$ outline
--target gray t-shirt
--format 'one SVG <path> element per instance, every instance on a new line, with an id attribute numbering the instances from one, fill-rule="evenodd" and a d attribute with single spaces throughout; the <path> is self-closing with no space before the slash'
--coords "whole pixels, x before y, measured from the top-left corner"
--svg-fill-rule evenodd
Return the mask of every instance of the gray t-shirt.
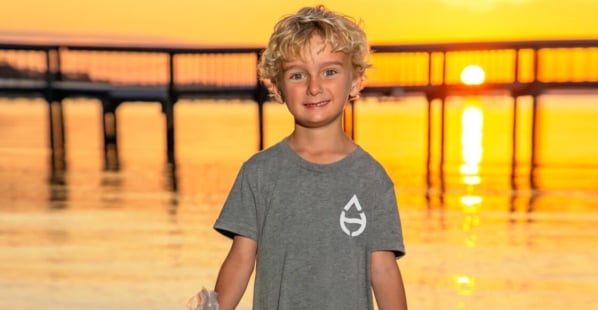
<path id="1" fill-rule="evenodd" d="M 393 183 L 381 165 L 360 147 L 340 161 L 330 164 L 315 164 L 304 160 L 283 141 L 255 155 L 244 163 L 231 190 L 214 228 L 229 237 L 239 234 L 257 241 L 256 271 L 253 306 L 255 310 L 290 309 L 373 309 L 370 281 L 370 252 L 377 250 L 391 250 L 398 258 L 404 254 L 403 240 Z"/>

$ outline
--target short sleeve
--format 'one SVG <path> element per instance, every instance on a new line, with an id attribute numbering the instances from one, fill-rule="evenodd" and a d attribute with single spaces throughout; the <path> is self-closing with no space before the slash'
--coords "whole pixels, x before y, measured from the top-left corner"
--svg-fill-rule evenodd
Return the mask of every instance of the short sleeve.
<path id="1" fill-rule="evenodd" d="M 372 212 L 373 224 L 373 231 L 369 236 L 369 251 L 393 251 L 397 258 L 402 257 L 405 253 L 401 222 L 399 217 L 398 208 L 394 187 L 391 183 L 386 190 L 382 192 L 377 203 Z"/>
<path id="2" fill-rule="evenodd" d="M 257 240 L 256 198 L 250 183 L 247 168 L 245 164 L 240 170 L 226 200 L 221 212 L 214 225 L 215 230 L 230 238 L 236 235 L 241 235 L 252 239 Z"/>

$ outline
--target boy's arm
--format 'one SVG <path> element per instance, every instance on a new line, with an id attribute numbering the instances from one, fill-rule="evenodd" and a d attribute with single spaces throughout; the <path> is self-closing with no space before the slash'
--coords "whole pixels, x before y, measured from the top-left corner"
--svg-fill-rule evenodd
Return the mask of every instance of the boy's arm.
<path id="1" fill-rule="evenodd" d="M 231 310 L 236 308 L 246 289 L 250 277 L 254 269 L 257 246 L 254 240 L 244 236 L 236 235 L 233 240 L 230 250 L 221 267 L 215 287 L 220 310 Z"/>
<path id="2" fill-rule="evenodd" d="M 406 296 L 402 278 L 394 253 L 391 251 L 375 251 L 371 253 L 371 283 L 379 310 L 395 309 L 406 310 L 407 308 Z"/>

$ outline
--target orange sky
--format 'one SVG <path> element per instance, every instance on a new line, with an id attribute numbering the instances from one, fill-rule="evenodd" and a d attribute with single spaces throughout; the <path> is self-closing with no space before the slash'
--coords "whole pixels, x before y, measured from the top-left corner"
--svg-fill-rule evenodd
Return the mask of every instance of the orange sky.
<path id="1" fill-rule="evenodd" d="M 375 0 L 353 1 L 342 0 L 320 1 L 279 0 L 275 1 L 257 0 L 171 0 L 167 1 L 129 0 L 19 0 L 4 2 L 0 11 L 0 41 L 37 37 L 45 38 L 50 41 L 81 40 L 85 41 L 147 43 L 152 44 L 179 43 L 199 45 L 244 45 L 263 46 L 267 40 L 273 25 L 281 16 L 295 11 L 302 6 L 322 3 L 333 9 L 362 19 L 372 44 L 388 43 L 439 42 L 497 40 L 585 38 L 598 38 L 598 0 Z"/>

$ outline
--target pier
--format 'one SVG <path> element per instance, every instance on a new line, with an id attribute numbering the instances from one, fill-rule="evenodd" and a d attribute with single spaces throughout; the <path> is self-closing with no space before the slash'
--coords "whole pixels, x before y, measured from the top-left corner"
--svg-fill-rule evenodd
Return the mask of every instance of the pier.
<path id="1" fill-rule="evenodd" d="M 257 149 L 263 149 L 264 120 L 262 107 L 269 99 L 267 91 L 257 78 L 256 67 L 262 47 L 225 48 L 215 47 L 183 47 L 59 45 L 0 43 L 0 97 L 43 97 L 48 104 L 52 171 L 65 169 L 65 145 L 64 114 L 62 102 L 65 98 L 82 97 L 98 99 L 101 103 L 104 147 L 104 166 L 106 170 L 119 170 L 117 108 L 124 103 L 153 102 L 161 105 L 165 121 L 167 162 L 174 167 L 176 161 L 174 109 L 180 99 L 238 99 L 254 101 L 258 108 L 259 139 Z M 557 90 L 598 90 L 598 39 L 592 40 L 560 40 L 393 45 L 374 45 L 372 60 L 376 70 L 370 72 L 362 97 L 396 98 L 403 96 L 424 96 L 427 101 L 427 167 L 432 166 L 432 138 L 437 134 L 440 140 L 439 171 L 444 167 L 445 123 L 446 98 L 452 96 L 489 95 L 498 94 L 513 97 L 513 114 L 512 137 L 513 170 L 515 170 L 517 149 L 517 97 L 532 96 L 531 156 L 529 160 L 532 170 L 537 164 L 536 146 L 538 142 L 537 129 L 539 115 L 538 96 Z M 459 77 L 464 67 L 473 63 L 485 69 L 485 82 L 480 85 L 464 85 Z M 356 100 L 349 105 L 345 117 L 345 128 L 348 134 L 353 135 Z M 434 133 L 432 129 L 433 102 L 440 103 L 440 132 Z M 533 184 L 533 171 L 529 174 Z"/>

